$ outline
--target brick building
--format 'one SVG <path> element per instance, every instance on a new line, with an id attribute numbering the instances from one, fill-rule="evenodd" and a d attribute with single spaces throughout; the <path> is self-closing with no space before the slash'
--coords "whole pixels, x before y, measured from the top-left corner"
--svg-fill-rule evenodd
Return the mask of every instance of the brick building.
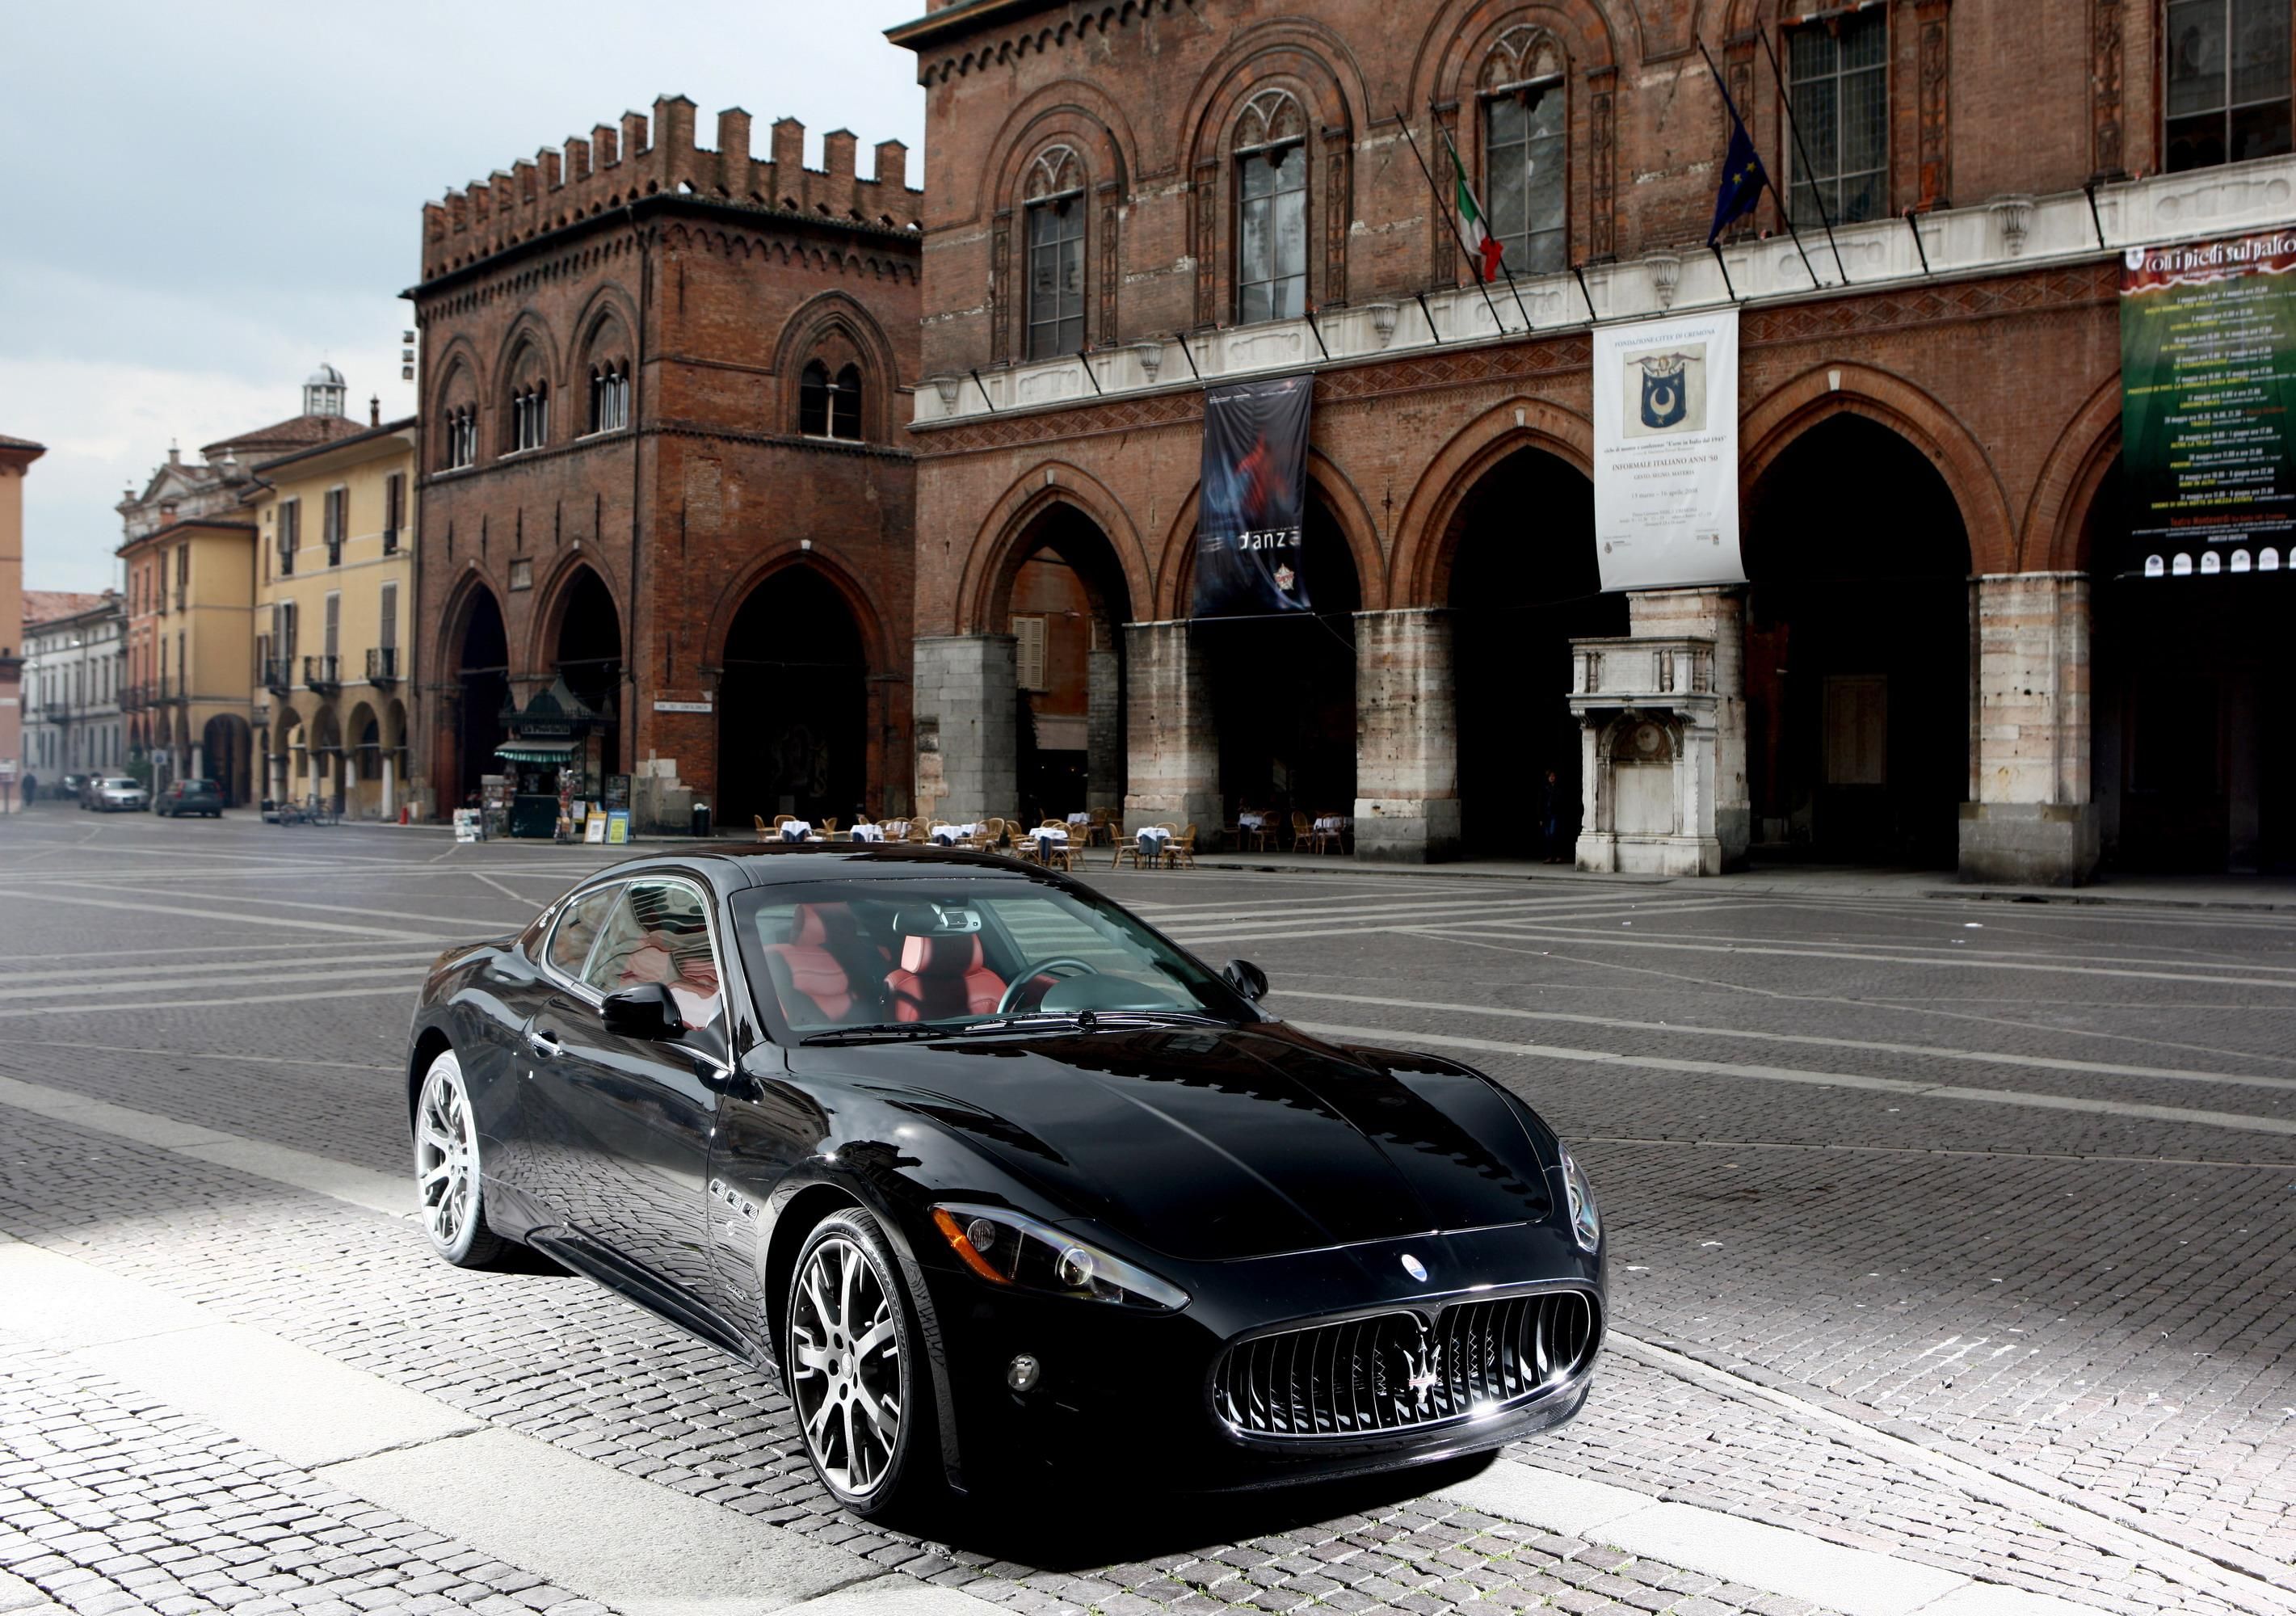
<path id="1" fill-rule="evenodd" d="M 955 1 L 891 33 L 915 53 L 930 104 L 922 374 L 918 398 L 918 781 L 951 816 L 1065 808 L 1063 780 L 1134 817 L 1233 824 L 1239 808 L 1353 813 L 1362 854 L 1405 858 L 1531 850 L 1548 769 L 1574 805 L 1591 744 L 1569 710 L 1573 637 L 1685 636 L 1710 642 L 1718 748 L 1710 832 L 1729 863 L 1756 853 L 1958 865 L 1967 876 L 2080 880 L 2098 863 L 2244 868 L 2296 860 L 2296 778 L 2263 732 L 2266 627 L 2288 603 L 2289 574 L 2149 593 L 2127 584 L 2117 287 L 2124 248 L 2284 225 L 2296 216 L 2287 0 L 1444 0 L 1403 10 L 1372 0 Z M 1593 524 L 1590 323 L 1740 302 L 1740 488 L 1746 587 L 1601 594 Z M 1300 620 L 1188 621 L 1203 385 L 1288 368 L 1315 372 L 1305 560 L 1318 613 Z M 1073 579 L 1069 606 L 1090 618 L 1094 717 L 1070 771 L 1027 763 L 1014 695 L 1026 577 L 1045 560 Z M 1704 246 L 1730 130 L 1702 33 L 1772 176 L 1791 192 L 1808 258 L 1784 234 L 1775 191 L 1714 256 Z M 1436 165 L 1453 137 L 1518 274 L 1485 299 L 1406 135 Z"/>
<path id="2" fill-rule="evenodd" d="M 855 136 L 839 130 L 824 138 L 825 171 L 805 168 L 801 124 L 776 122 L 767 160 L 752 159 L 749 113 L 719 113 L 714 150 L 697 144 L 693 103 L 673 96 L 424 208 L 421 283 L 409 292 L 422 332 L 418 677 L 423 685 L 412 763 L 439 811 L 461 804 L 498 762 L 506 718 L 562 681 L 603 730 L 588 796 L 627 774 L 639 824 L 683 823 L 689 797 L 708 800 L 724 821 L 784 810 L 812 816 L 900 808 L 907 793 L 914 466 L 903 429 L 916 372 L 920 193 L 909 188 L 902 144 L 879 144 L 873 178 L 857 176 Z"/>

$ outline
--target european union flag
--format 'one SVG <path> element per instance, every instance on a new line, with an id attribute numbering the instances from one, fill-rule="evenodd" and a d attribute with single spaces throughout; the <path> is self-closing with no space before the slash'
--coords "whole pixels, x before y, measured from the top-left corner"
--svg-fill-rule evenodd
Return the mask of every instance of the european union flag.
<path id="1" fill-rule="evenodd" d="M 1769 184 L 1768 176 L 1742 119 L 1731 107 L 1732 132 L 1709 237 L 1709 246 L 1714 246 L 1722 232 L 1734 221 L 1754 211 L 1764 187 Z"/>

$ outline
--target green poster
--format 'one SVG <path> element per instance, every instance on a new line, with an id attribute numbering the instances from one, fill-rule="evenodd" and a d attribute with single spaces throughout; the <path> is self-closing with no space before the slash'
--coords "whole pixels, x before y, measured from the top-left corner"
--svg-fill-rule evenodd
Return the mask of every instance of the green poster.
<path id="1" fill-rule="evenodd" d="M 2296 232 L 2278 232 L 2218 242 L 2127 251 L 2121 287 L 2124 467 L 2130 503 L 2131 553 L 2122 564 L 2150 578 L 2281 570 L 2296 531 Z"/>

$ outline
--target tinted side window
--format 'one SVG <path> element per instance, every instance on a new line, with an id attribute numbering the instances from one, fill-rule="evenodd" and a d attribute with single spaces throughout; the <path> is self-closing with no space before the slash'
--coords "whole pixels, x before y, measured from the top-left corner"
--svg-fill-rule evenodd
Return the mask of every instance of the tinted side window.
<path id="1" fill-rule="evenodd" d="M 584 980 L 603 995 L 652 981 L 668 985 L 689 1027 L 704 1028 L 717 1021 L 722 1008 L 719 969 L 712 948 L 704 902 L 699 893 L 680 882 L 637 882 L 629 885 L 605 922 L 601 940 Z"/>
<path id="2" fill-rule="evenodd" d="M 580 979 L 593 944 L 612 905 L 622 896 L 619 888 L 608 888 L 584 895 L 566 906 L 552 935 L 547 956 L 550 965 L 568 976 Z"/>

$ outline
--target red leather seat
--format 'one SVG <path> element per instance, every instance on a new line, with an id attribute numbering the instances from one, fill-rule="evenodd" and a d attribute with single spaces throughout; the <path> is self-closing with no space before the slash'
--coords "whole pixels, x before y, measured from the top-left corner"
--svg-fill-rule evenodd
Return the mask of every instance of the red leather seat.
<path id="1" fill-rule="evenodd" d="M 841 922 L 839 931 L 849 935 L 853 931 L 849 912 L 842 906 L 806 905 L 797 906 L 789 942 L 767 945 L 762 952 L 783 968 L 772 971 L 787 1019 L 794 1025 L 836 1023 L 851 1019 L 857 1000 L 850 972 L 830 947 L 832 923 Z"/>
<path id="2" fill-rule="evenodd" d="M 932 1021 L 995 1013 L 1007 985 L 983 964 L 983 948 L 978 933 L 909 936 L 903 937 L 900 965 L 884 980 L 891 1001 L 894 1019 L 904 1021 Z"/>

